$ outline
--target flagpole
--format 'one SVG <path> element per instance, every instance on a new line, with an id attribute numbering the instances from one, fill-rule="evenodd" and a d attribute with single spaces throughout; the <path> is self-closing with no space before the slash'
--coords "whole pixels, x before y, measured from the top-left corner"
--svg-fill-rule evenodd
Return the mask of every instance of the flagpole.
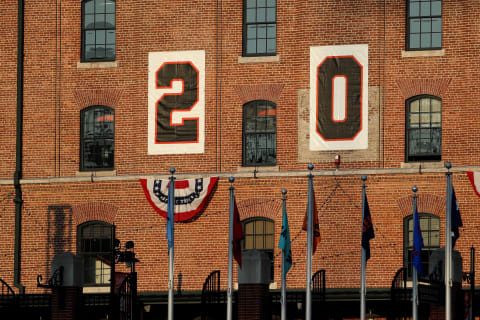
<path id="1" fill-rule="evenodd" d="M 412 283 L 413 281 L 412 290 L 412 318 L 413 320 L 417 320 L 418 318 L 418 308 L 417 310 L 418 304 L 418 275 L 416 267 L 415 268 L 413 261 L 413 257 L 412 259 Z M 417 203 L 417 197 L 416 193 L 419 189 L 415 186 L 411 188 L 414 193 L 413 196 L 413 209 L 414 215 L 416 214 L 417 210 L 416 211 Z M 415 227 L 415 216 L 414 218 L 414 229 Z"/>
<path id="2" fill-rule="evenodd" d="M 313 176 L 312 171 L 314 167 L 311 163 L 307 166 L 310 171 L 308 178 L 308 194 L 307 217 L 307 255 L 306 290 L 306 299 L 305 320 L 311 320 L 311 312 L 312 280 L 312 257 L 313 229 Z"/>
<path id="3" fill-rule="evenodd" d="M 232 320 L 232 289 L 233 267 L 233 250 L 232 246 L 233 238 L 233 233 L 234 211 L 234 188 L 233 186 L 234 178 L 232 175 L 229 179 L 230 184 L 231 182 L 230 191 L 229 217 L 229 231 L 228 254 L 228 277 L 227 300 L 227 320 Z"/>
<path id="4" fill-rule="evenodd" d="M 360 319 L 365 320 L 366 308 L 366 251 L 362 244 L 361 249 L 361 285 L 360 294 L 361 298 L 360 315 L 361 315 Z M 362 222 L 361 220 L 362 231 L 361 236 L 363 233 L 365 214 L 365 210 L 366 188 L 365 181 L 367 180 L 367 176 L 363 174 L 361 178 L 363 182 L 362 189 Z"/>
<path id="5" fill-rule="evenodd" d="M 287 295 L 286 286 L 285 261 L 285 250 L 282 250 L 282 257 L 281 272 L 282 276 L 281 281 L 281 320 L 287 320 Z M 282 189 L 282 196 L 283 194 L 282 200 L 283 212 L 286 212 L 286 197 L 287 191 L 286 189 Z"/>
<path id="6" fill-rule="evenodd" d="M 174 320 L 174 243 L 169 249 L 169 269 L 168 292 L 168 320 Z M 175 178 L 173 175 L 175 172 L 175 168 L 171 167 L 170 170 L 171 175 L 168 193 L 169 198 L 170 198 L 168 211 L 172 212 L 171 213 L 170 220 L 171 226 L 171 236 L 173 244 L 174 242 L 174 238 L 175 208 Z M 167 227 L 168 229 L 168 222 Z"/>
<path id="7" fill-rule="evenodd" d="M 446 227 L 445 262 L 445 320 L 451 320 L 451 292 L 452 280 L 451 275 L 452 267 L 452 248 L 451 225 L 451 218 L 452 196 L 452 188 L 451 177 L 452 173 L 450 172 L 451 164 L 452 163 L 448 162 L 444 165 L 447 169 L 446 175 L 447 179 L 446 194 L 447 192 L 446 215 Z"/>

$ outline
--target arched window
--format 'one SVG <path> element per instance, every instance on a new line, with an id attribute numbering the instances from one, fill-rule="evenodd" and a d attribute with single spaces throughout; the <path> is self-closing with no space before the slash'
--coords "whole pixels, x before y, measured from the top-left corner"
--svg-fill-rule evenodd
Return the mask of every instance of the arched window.
<path id="1" fill-rule="evenodd" d="M 424 245 L 421 251 L 421 263 L 424 277 L 428 277 L 429 263 L 429 259 L 432 252 L 440 247 L 440 218 L 434 215 L 426 213 L 419 213 L 420 229 L 421 229 Z M 411 277 L 412 271 L 412 262 L 413 240 L 413 215 L 409 215 L 404 220 L 404 265 L 408 271 L 408 276 Z"/>
<path id="2" fill-rule="evenodd" d="M 114 110 L 108 107 L 102 106 L 92 106 L 81 111 L 81 126 L 80 157 L 80 170 L 109 170 L 114 169 Z"/>
<path id="3" fill-rule="evenodd" d="M 257 250 L 265 252 L 269 257 L 271 261 L 271 281 L 273 281 L 274 277 L 274 221 L 266 218 L 251 218 L 244 221 L 243 222 L 245 239 L 243 243 L 243 250 L 257 249 Z"/>
<path id="4" fill-rule="evenodd" d="M 428 161 L 441 160 L 442 128 L 441 113 L 442 103 L 439 98 L 432 96 L 418 96 L 407 100 L 406 106 L 407 110 L 406 115 L 406 153 L 407 161 Z"/>
<path id="5" fill-rule="evenodd" d="M 82 2 L 82 61 L 88 62 L 97 61 L 115 61 L 116 43 L 116 14 L 115 1 L 111 0 L 86 0 Z"/>
<path id="6" fill-rule="evenodd" d="M 272 165 L 276 165 L 276 106 L 273 102 L 261 100 L 257 100 L 245 104 L 243 107 L 243 165 L 246 166 Z"/>
<path id="7" fill-rule="evenodd" d="M 89 221 L 78 226 L 77 231 L 77 254 L 83 258 L 83 266 L 84 284 L 88 286 L 103 285 L 109 285 L 111 276 L 111 263 L 113 228 L 110 224 L 99 221 Z"/>

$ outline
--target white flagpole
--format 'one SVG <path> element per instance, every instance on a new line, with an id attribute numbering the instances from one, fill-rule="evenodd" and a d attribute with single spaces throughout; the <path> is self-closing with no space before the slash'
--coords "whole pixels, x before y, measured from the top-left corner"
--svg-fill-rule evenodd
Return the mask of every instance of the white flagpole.
<path id="1" fill-rule="evenodd" d="M 282 254 L 281 275 L 282 275 L 281 282 L 281 320 L 287 320 L 287 299 L 286 284 L 285 265 L 284 266 L 285 258 L 285 250 L 282 249 Z M 287 191 L 286 189 L 282 189 L 282 193 L 283 197 L 282 199 L 283 211 L 284 213 L 286 210 L 286 197 Z"/>
<path id="2" fill-rule="evenodd" d="M 412 290 L 412 318 L 413 320 L 417 320 L 418 318 L 418 274 L 416 268 L 413 263 L 413 257 L 412 259 L 412 283 L 413 281 Z M 413 198 L 413 211 L 415 215 L 417 203 L 417 197 L 416 193 L 419 189 L 415 186 L 411 188 L 414 193 Z M 415 221 L 413 224 L 415 229 Z"/>
<path id="3" fill-rule="evenodd" d="M 169 269 L 168 292 L 168 320 L 174 320 L 174 240 L 173 244 L 169 251 Z M 171 167 L 170 170 L 171 175 L 170 179 L 170 183 L 168 191 L 170 199 L 169 204 L 170 208 L 168 210 L 172 213 L 171 217 L 172 221 L 170 221 L 172 226 L 171 230 L 172 234 L 172 241 L 174 238 L 174 234 L 175 212 L 174 210 L 175 206 L 175 178 L 173 175 L 175 172 L 175 168 Z"/>
<path id="4" fill-rule="evenodd" d="M 307 217 L 307 252 L 306 293 L 305 320 L 311 320 L 311 314 L 312 278 L 312 257 L 313 229 L 313 176 L 312 171 L 314 167 L 313 164 L 309 164 L 307 168 L 311 171 L 308 177 L 308 194 Z"/>
<path id="5" fill-rule="evenodd" d="M 361 246 L 361 285 L 360 294 L 361 300 L 360 313 L 360 320 L 365 320 L 366 310 L 366 251 L 362 244 Z M 362 190 L 362 219 L 361 224 L 362 228 L 361 237 L 363 234 L 363 228 L 365 216 L 365 207 L 366 189 L 365 182 L 367 179 L 367 175 L 362 175 L 361 179 L 362 179 L 363 183 Z"/>
<path id="6" fill-rule="evenodd" d="M 447 186 L 446 190 L 447 194 L 446 213 L 446 230 L 445 259 L 445 320 L 451 320 L 451 298 L 452 276 L 452 248 L 451 225 L 451 216 L 452 196 L 451 171 L 450 173 L 451 163 L 447 162 L 445 165 L 448 171 L 446 172 L 447 180 Z"/>
<path id="7" fill-rule="evenodd" d="M 232 289 L 233 267 L 233 248 L 232 244 L 233 240 L 233 236 L 234 202 L 234 186 L 233 188 L 234 177 L 230 177 L 229 182 L 231 183 L 230 192 L 229 215 L 229 231 L 228 254 L 228 272 L 227 305 L 227 320 L 232 320 Z"/>

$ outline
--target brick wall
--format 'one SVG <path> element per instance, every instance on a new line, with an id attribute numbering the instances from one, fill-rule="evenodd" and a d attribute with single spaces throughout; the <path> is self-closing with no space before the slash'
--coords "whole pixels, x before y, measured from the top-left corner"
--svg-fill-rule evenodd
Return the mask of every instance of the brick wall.
<path id="1" fill-rule="evenodd" d="M 278 1 L 277 62 L 239 63 L 242 50 L 242 1 L 221 0 L 221 16 L 216 1 L 117 1 L 117 50 L 115 63 L 107 68 L 92 68 L 80 63 L 81 0 L 39 3 L 26 0 L 25 38 L 24 171 L 22 234 L 22 282 L 29 292 L 42 292 L 36 286 L 36 274 L 48 275 L 51 258 L 58 252 L 76 251 L 76 227 L 91 218 L 115 223 L 120 241 L 134 240 L 138 259 L 139 291 L 165 291 L 167 287 L 167 255 L 164 220 L 147 204 L 137 176 L 165 175 L 172 166 L 187 177 L 222 174 L 218 187 L 204 212 L 194 222 L 176 225 L 176 274 L 183 273 L 183 290 L 199 290 L 205 278 L 212 270 L 221 269 L 222 287 L 226 288 L 227 260 L 228 193 L 230 185 L 224 176 L 236 173 L 236 193 L 242 217 L 265 216 L 275 220 L 275 244 L 281 229 L 281 188 L 288 189 L 288 209 L 294 264 L 288 276 L 289 288 L 304 287 L 306 234 L 301 231 L 307 196 L 306 162 L 314 162 L 316 200 L 320 213 L 321 245 L 313 260 L 313 269 L 326 269 L 327 288 L 350 288 L 360 286 L 361 173 L 370 168 L 367 189 L 376 237 L 371 243 L 372 254 L 367 271 L 367 286 L 388 288 L 396 270 L 403 265 L 403 219 L 408 213 L 412 185 L 419 186 L 419 207 L 440 217 L 441 225 L 445 224 L 445 176 L 440 168 L 435 174 L 400 170 L 405 157 L 405 99 L 418 94 L 435 94 L 442 98 L 442 160 L 451 161 L 455 168 L 480 166 L 480 125 L 476 119 L 480 100 L 477 71 L 479 44 L 473 24 L 480 11 L 475 1 L 443 1 L 443 57 L 402 58 L 405 40 L 405 5 L 403 1 Z M 307 106 L 299 96 L 309 91 L 309 46 L 359 44 L 369 44 L 369 91 L 372 111 L 370 140 L 372 149 L 362 153 L 340 152 L 343 160 L 340 169 L 354 169 L 347 175 L 337 175 L 333 170 L 333 153 L 311 153 L 305 150 L 305 138 L 300 135 Z M 147 83 L 148 51 L 206 50 L 205 154 L 147 156 Z M 11 179 L 15 168 L 16 40 L 16 3 L 4 0 L 0 5 L 0 122 L 2 130 L 0 137 L 0 195 L 7 197 L 0 204 L 0 239 L 5 245 L 0 249 L 1 277 L 12 282 L 14 230 L 14 206 L 8 195 L 13 191 Z M 92 104 L 104 104 L 115 109 L 115 176 L 96 180 L 75 178 L 79 169 L 80 109 Z M 277 170 L 253 179 L 253 171 L 237 171 L 242 164 L 242 104 L 257 97 L 277 102 Z M 456 247 L 464 257 L 469 257 L 469 247 L 479 245 L 478 199 L 463 172 L 454 173 L 454 183 L 465 226 Z M 280 283 L 280 251 L 275 249 L 275 282 Z M 385 173 L 373 169 L 400 169 Z M 444 243 L 444 228 L 440 236 Z"/>

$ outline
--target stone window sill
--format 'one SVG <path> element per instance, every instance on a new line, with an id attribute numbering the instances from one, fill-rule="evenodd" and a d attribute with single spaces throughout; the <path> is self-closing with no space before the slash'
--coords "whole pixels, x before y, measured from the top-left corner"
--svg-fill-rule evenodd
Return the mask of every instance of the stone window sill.
<path id="1" fill-rule="evenodd" d="M 262 172 L 279 172 L 279 166 L 277 165 L 275 166 L 256 166 L 258 167 L 253 166 L 243 167 L 239 167 L 237 168 L 237 172 L 253 172 L 256 170 L 257 173 Z"/>
<path id="2" fill-rule="evenodd" d="M 92 177 L 90 176 L 97 177 L 114 176 L 118 175 L 117 174 L 116 170 L 107 170 L 105 171 L 77 171 L 75 174 L 76 177 Z"/>
<path id="3" fill-rule="evenodd" d="M 403 57 L 401 58 L 406 58 L 425 57 L 434 57 L 445 56 L 445 49 L 440 49 L 442 50 L 432 50 L 412 51 L 402 51 L 401 56 Z"/>
<path id="4" fill-rule="evenodd" d="M 77 69 L 99 69 L 110 68 L 114 68 L 118 67 L 118 61 L 110 61 L 106 62 L 77 62 Z"/>
<path id="5" fill-rule="evenodd" d="M 401 168 L 443 168 L 444 166 L 444 162 L 442 161 L 434 161 L 430 162 L 406 162 L 408 163 L 402 162 L 401 164 Z"/>
<path id="6" fill-rule="evenodd" d="M 275 55 L 277 56 L 266 56 L 248 57 L 244 57 L 242 56 L 238 57 L 238 62 L 239 64 L 258 63 L 265 63 L 280 62 L 280 55 Z"/>

